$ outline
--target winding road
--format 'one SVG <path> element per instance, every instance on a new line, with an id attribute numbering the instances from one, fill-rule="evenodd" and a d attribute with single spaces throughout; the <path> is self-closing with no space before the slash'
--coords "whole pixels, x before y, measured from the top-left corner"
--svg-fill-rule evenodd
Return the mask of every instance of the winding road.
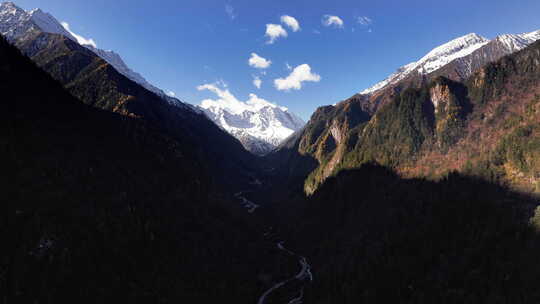
<path id="1" fill-rule="evenodd" d="M 290 278 L 283 281 L 279 282 L 274 285 L 269 289 L 265 291 L 256 304 L 264 304 L 268 296 L 278 289 L 294 281 L 298 281 L 303 282 L 309 280 L 309 282 L 313 281 L 313 276 L 311 272 L 311 268 L 306 258 L 295 253 L 284 247 L 283 242 L 279 242 L 275 245 L 277 245 L 278 249 L 298 259 L 301 269 L 298 274 Z M 303 298 L 304 294 L 304 287 L 302 286 L 298 293 L 298 296 L 290 300 L 287 304 L 298 304 L 302 303 Z"/>
<path id="2" fill-rule="evenodd" d="M 241 192 L 236 193 L 235 196 L 238 199 L 242 201 L 242 205 L 246 208 L 247 208 L 249 213 L 254 213 L 259 206 L 260 205 L 256 204 L 242 196 L 243 193 L 246 193 L 241 191 Z"/>
<path id="3" fill-rule="evenodd" d="M 313 282 L 313 275 L 311 271 L 311 267 L 306 258 L 286 248 L 283 241 L 279 241 L 275 244 L 279 250 L 297 259 L 301 269 L 297 274 L 283 281 L 277 283 L 263 293 L 256 304 L 265 304 L 268 297 L 274 292 L 292 282 Z M 235 193 L 235 197 L 241 201 L 243 206 L 248 209 L 248 213 L 254 213 L 257 208 L 260 206 L 249 200 L 242 195 L 243 193 L 247 193 L 247 191 Z M 287 302 L 287 304 L 299 304 L 303 303 L 304 293 L 304 284 L 301 284 L 299 289 L 294 298 Z M 263 235 L 268 236 L 272 234 L 268 232 Z"/>

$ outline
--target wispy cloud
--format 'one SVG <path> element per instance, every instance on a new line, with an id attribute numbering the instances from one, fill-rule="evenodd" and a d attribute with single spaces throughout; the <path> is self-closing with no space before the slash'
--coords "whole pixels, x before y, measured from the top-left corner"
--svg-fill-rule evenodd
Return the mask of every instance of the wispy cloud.
<path id="1" fill-rule="evenodd" d="M 344 24 L 343 20 L 340 17 L 332 15 L 324 15 L 322 21 L 323 25 L 328 27 L 331 26 L 338 28 L 343 28 Z"/>
<path id="2" fill-rule="evenodd" d="M 228 88 L 228 84 L 222 79 L 220 79 L 216 81 L 216 84 L 224 88 Z"/>
<path id="3" fill-rule="evenodd" d="M 357 18 L 357 22 L 362 25 L 364 26 L 368 26 L 372 24 L 373 22 L 374 21 L 370 18 L 366 16 L 361 16 Z"/>
<path id="4" fill-rule="evenodd" d="M 231 20 L 233 20 L 238 16 L 235 12 L 234 8 L 229 4 L 226 4 L 225 7 L 225 11 L 227 15 L 228 15 Z"/>
<path id="5" fill-rule="evenodd" d="M 251 53 L 251 56 L 248 62 L 249 65 L 255 68 L 261 69 L 265 69 L 269 67 L 270 66 L 272 62 L 260 56 L 255 53 Z"/>
<path id="6" fill-rule="evenodd" d="M 228 89 L 218 82 L 211 84 L 206 84 L 200 85 L 196 87 L 198 91 L 208 90 L 216 95 L 220 98 L 217 100 L 210 100 L 212 99 L 203 100 L 201 104 L 218 102 L 220 103 L 229 105 L 233 107 L 241 103 Z"/>
<path id="7" fill-rule="evenodd" d="M 262 81 L 259 76 L 253 76 L 253 85 L 258 89 L 260 89 L 262 84 Z"/>
<path id="8" fill-rule="evenodd" d="M 292 72 L 285 78 L 279 78 L 274 80 L 274 85 L 277 90 L 284 91 L 288 91 L 292 89 L 297 90 L 301 90 L 303 82 L 319 82 L 321 78 L 318 74 L 312 72 L 311 67 L 307 64 L 303 64 L 294 68 Z"/>
<path id="9" fill-rule="evenodd" d="M 288 35 L 287 31 L 280 25 L 276 24 L 266 24 L 266 30 L 265 37 L 266 35 L 269 39 L 266 44 L 272 44 L 280 37 L 287 37 Z"/>
<path id="10" fill-rule="evenodd" d="M 281 16 L 281 22 L 285 24 L 292 29 L 293 32 L 296 32 L 300 30 L 300 26 L 298 21 L 294 17 L 286 15 L 282 15 L 284 16 Z"/>
<path id="11" fill-rule="evenodd" d="M 89 45 L 95 47 L 93 48 L 97 48 L 97 44 L 96 43 L 92 38 L 88 38 L 88 39 L 82 36 L 77 34 L 70 30 L 70 26 L 67 22 L 63 21 L 65 22 L 61 22 L 61 24 L 64 28 L 67 31 L 74 37 L 76 38 L 78 43 L 82 45 Z"/>

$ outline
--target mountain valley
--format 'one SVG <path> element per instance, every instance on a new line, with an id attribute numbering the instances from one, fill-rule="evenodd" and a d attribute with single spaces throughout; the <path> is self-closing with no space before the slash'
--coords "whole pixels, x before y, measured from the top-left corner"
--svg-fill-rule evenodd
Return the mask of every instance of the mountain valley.
<path id="1" fill-rule="evenodd" d="M 40 9 L 26 11 L 10 1 L 0 3 L 0 85 L 5 112 L 0 154 L 6 163 L 7 197 L 1 205 L 0 232 L 5 249 L 0 251 L 0 303 L 59 303 L 71 301 L 86 303 L 256 303 L 260 304 L 395 303 L 539 303 L 540 203 L 540 31 L 500 35 L 491 40 L 476 34 L 467 34 L 435 48 L 418 60 L 402 67 L 386 79 L 345 100 L 317 108 L 307 122 L 284 107 L 251 93 L 246 101 L 238 100 L 223 81 L 204 84 L 192 89 L 214 93 L 219 99 L 203 99 L 199 105 L 185 103 L 146 81 L 115 52 L 99 49 L 92 39 L 82 39 L 54 17 Z M 289 15 L 281 16 L 281 25 L 267 23 L 264 46 L 268 50 L 300 34 L 324 37 Z M 318 77 L 300 75 L 286 62 L 290 76 L 276 79 L 288 83 L 293 90 Z M 324 15 L 321 27 L 345 33 L 347 23 L 336 16 Z M 276 57 L 258 64 L 256 77 L 279 75 L 263 69 L 278 61 Z M 245 12 L 226 4 L 227 21 L 236 22 Z M 372 19 L 358 18 L 357 28 L 371 26 Z M 209 25 L 205 30 L 222 32 Z"/>

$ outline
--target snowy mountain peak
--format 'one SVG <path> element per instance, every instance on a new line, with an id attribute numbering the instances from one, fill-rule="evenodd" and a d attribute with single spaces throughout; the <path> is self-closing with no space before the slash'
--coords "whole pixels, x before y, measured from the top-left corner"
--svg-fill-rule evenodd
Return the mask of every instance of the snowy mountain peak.
<path id="1" fill-rule="evenodd" d="M 540 40 L 540 30 L 539 30 L 528 33 L 522 34 L 522 38 L 529 40 L 535 41 Z"/>
<path id="2" fill-rule="evenodd" d="M 459 58 L 463 57 L 473 52 L 477 49 L 489 42 L 489 40 L 474 33 L 473 33 L 457 38 L 434 49 L 431 51 L 419 61 L 417 63 L 421 68 L 422 74 L 427 74 L 434 71 L 453 60 Z"/>
<path id="3" fill-rule="evenodd" d="M 2 13 L 15 15 L 16 14 L 19 12 L 23 12 L 25 11 L 18 7 L 12 2 L 4 2 L 0 3 L 0 9 L 2 12 Z"/>
<path id="4" fill-rule="evenodd" d="M 415 72 L 421 75 L 427 75 L 443 67 L 453 61 L 457 59 L 466 57 L 488 44 L 497 43 L 497 54 L 507 55 L 523 49 L 532 43 L 540 39 L 540 29 L 529 33 L 519 34 L 504 34 L 499 36 L 492 40 L 489 40 L 479 35 L 472 33 L 466 35 L 455 39 L 433 49 L 418 61 L 406 65 L 400 68 L 386 79 L 363 91 L 359 94 L 370 95 L 390 85 L 393 85 L 404 79 L 409 75 Z M 471 66 L 465 67 L 467 73 L 472 73 Z"/>
<path id="5" fill-rule="evenodd" d="M 295 132 L 303 127 L 305 123 L 302 119 L 290 112 L 286 107 L 282 107 L 258 97 L 256 94 L 250 94 L 248 100 L 244 102 L 239 100 L 226 88 L 221 88 L 214 84 L 206 84 L 198 87 L 198 90 L 208 90 L 217 95 L 218 99 L 214 100 L 210 99 L 202 100 L 200 108 L 206 115 L 220 127 L 234 136 L 243 144 L 246 149 L 256 154 L 262 155 L 267 153 L 274 149 L 284 140 Z"/>
<path id="6" fill-rule="evenodd" d="M 44 32 L 63 35 L 76 42 L 78 40 L 70 33 L 51 15 L 42 11 L 42 10 L 38 8 L 32 10 L 28 12 L 31 21 L 36 25 Z"/>
<path id="7" fill-rule="evenodd" d="M 517 34 L 505 34 L 498 36 L 495 40 L 505 46 L 509 51 L 514 52 L 521 50 L 528 46 L 530 44 L 540 39 L 540 30 L 534 31 L 529 33 Z"/>
<path id="8" fill-rule="evenodd" d="M 433 49 L 418 61 L 406 65 L 400 68 L 386 79 L 367 89 L 361 92 L 361 94 L 371 94 L 385 87 L 396 83 L 415 71 L 422 75 L 428 74 L 440 68 L 456 59 L 464 57 L 470 54 L 481 47 L 489 43 L 489 40 L 475 33 L 472 33 L 459 37 Z"/>
<path id="9" fill-rule="evenodd" d="M 520 35 L 509 34 L 505 34 L 499 36 L 495 38 L 496 41 L 501 43 L 502 44 L 509 50 L 513 52 L 520 50 L 524 48 L 529 44 L 528 40 Z"/>
<path id="10" fill-rule="evenodd" d="M 258 98 L 255 94 L 252 93 L 248 95 L 250 98 L 246 103 L 254 109 L 254 111 L 258 111 L 265 107 L 275 108 L 279 108 L 282 111 L 287 112 L 288 108 L 276 105 L 263 99 Z"/>
<path id="11" fill-rule="evenodd" d="M 435 48 L 426 55 L 425 57 L 436 56 L 457 50 L 462 49 L 468 46 L 478 44 L 476 43 L 488 42 L 489 40 L 475 33 L 469 33 L 469 34 L 456 38 L 450 41 Z"/>

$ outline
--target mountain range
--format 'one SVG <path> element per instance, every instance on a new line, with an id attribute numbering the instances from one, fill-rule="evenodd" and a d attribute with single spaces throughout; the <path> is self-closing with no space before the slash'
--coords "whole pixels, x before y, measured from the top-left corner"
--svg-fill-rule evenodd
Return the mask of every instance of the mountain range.
<path id="1" fill-rule="evenodd" d="M 190 107 L 196 111 L 202 110 L 213 121 L 224 130 L 228 132 L 239 140 L 247 150 L 260 155 L 266 154 L 277 147 L 282 141 L 305 124 L 301 119 L 284 107 L 280 107 L 257 98 L 251 98 L 246 104 L 238 100 L 234 106 L 224 103 L 215 103 L 210 106 L 205 102 L 199 107 L 194 107 L 168 95 L 162 90 L 152 85 L 138 73 L 129 68 L 118 54 L 113 51 L 100 49 L 90 44 L 81 44 L 107 62 L 121 74 L 162 98 L 171 104 L 181 107 Z M 42 32 L 62 35 L 79 44 L 78 39 L 65 29 L 62 24 L 50 14 L 44 12 L 40 9 L 35 9 L 27 12 L 11 2 L 2 2 L 0 6 L 0 33 L 10 41 L 17 41 L 33 33 Z M 239 113 L 239 105 L 243 108 Z"/>
<path id="2" fill-rule="evenodd" d="M 240 102 L 227 91 L 210 84 L 199 87 L 216 92 L 220 100 L 205 100 L 198 108 L 164 95 L 127 67 L 118 56 L 81 42 L 50 15 L 37 10 L 27 12 L 6 1 L 0 5 L 0 100 L 6 109 L 0 134 L 0 158 L 5 162 L 6 188 L 0 208 L 0 294 L 5 303 L 61 303 L 76 300 L 85 303 L 115 303 L 119 300 L 140 303 L 408 303 L 539 303 L 540 292 L 538 288 L 540 244 L 540 66 L 540 32 L 499 36 L 491 41 L 473 33 L 435 48 L 416 63 L 409 64 L 376 86 L 332 106 L 318 107 L 307 124 L 284 108 L 252 95 L 247 102 Z"/>
<path id="3" fill-rule="evenodd" d="M 321 107 L 315 111 L 305 128 L 282 144 L 275 155 L 268 157 L 281 163 L 289 176 L 305 180 L 304 190 L 310 194 L 327 178 L 346 168 L 353 168 L 368 161 L 375 161 L 408 173 L 415 172 L 414 176 L 435 176 L 451 170 L 465 170 L 465 162 L 469 157 L 453 155 L 461 161 L 449 158 L 456 145 L 468 141 L 479 143 L 479 139 L 467 138 L 467 134 L 471 136 L 478 132 L 476 124 L 485 124 L 485 120 L 472 120 L 476 117 L 491 117 L 495 102 L 488 107 L 474 104 L 473 92 L 480 89 L 470 82 L 476 77 L 494 77 L 484 69 L 503 57 L 524 49 L 540 38 L 540 30 L 518 35 L 501 35 L 490 41 L 474 33 L 455 39 L 432 50 L 418 61 L 404 66 L 385 80 L 366 90 L 332 106 Z M 514 168 L 506 167 L 504 175 L 523 187 L 534 188 L 537 181 L 536 173 L 515 172 Z M 417 101 L 416 108 L 404 108 L 404 98 L 412 107 Z M 436 163 L 427 164 L 425 158 L 436 158 Z M 519 101 L 524 104 L 529 101 L 529 97 Z M 405 115 L 416 115 L 417 121 Z M 526 175 L 518 181 L 520 173 Z M 529 95 L 536 90 L 532 86 Z M 511 91 L 515 95 L 524 93 Z M 291 171 L 295 166 L 301 169 Z M 483 81 L 482 86 L 490 84 Z M 466 153 L 474 154 L 472 149 Z M 510 106 L 504 103 L 501 107 Z M 483 127 L 484 132 L 489 128 Z"/>
<path id="4" fill-rule="evenodd" d="M 234 138 L 217 126 L 198 110 L 193 107 L 148 89 L 124 74 L 132 70 L 125 68 L 118 68 L 97 54 L 111 55 L 113 53 L 81 45 L 75 39 L 64 32 L 52 33 L 44 30 L 36 24 L 47 24 L 47 29 L 61 31 L 61 26 L 50 16 L 36 9 L 28 13 L 9 2 L 4 2 L 0 7 L 0 21 L 2 33 L 6 33 L 6 38 L 43 69 L 65 86 L 72 95 L 89 105 L 126 116 L 145 120 L 188 146 L 194 147 L 201 166 L 211 168 L 218 174 L 211 174 L 216 180 L 215 185 L 224 185 L 237 178 L 250 180 L 255 166 L 254 157 Z M 229 177 L 225 179 L 225 171 L 229 171 L 233 168 L 237 168 Z M 121 58 L 115 55 L 107 58 Z M 42 22 L 45 18 L 49 22 Z"/>

